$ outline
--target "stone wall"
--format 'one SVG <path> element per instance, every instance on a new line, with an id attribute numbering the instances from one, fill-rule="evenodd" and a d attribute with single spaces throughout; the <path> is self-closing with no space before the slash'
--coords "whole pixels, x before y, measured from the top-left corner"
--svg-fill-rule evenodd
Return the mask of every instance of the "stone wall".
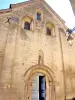
<path id="1" fill-rule="evenodd" d="M 55 79 L 56 91 L 57 100 L 59 100 L 61 97 L 61 100 L 63 100 L 64 96 L 64 86 L 63 79 L 64 81 L 63 75 L 64 71 L 67 73 L 69 66 L 73 69 L 75 64 L 74 61 L 75 49 L 74 51 L 75 44 L 72 45 L 71 48 L 67 42 L 67 38 L 65 35 L 64 30 L 66 31 L 65 27 L 59 19 L 55 16 L 53 12 L 49 10 L 49 8 L 45 6 L 45 4 L 39 2 L 35 2 L 35 5 L 34 3 L 31 5 L 26 7 L 23 5 L 22 7 L 14 8 L 11 12 L 6 14 L 2 14 L 0 17 L 0 73 L 1 87 L 3 87 L 3 91 L 8 91 L 11 93 L 9 97 L 10 98 L 12 93 L 9 91 L 11 91 L 15 94 L 17 94 L 17 98 L 23 100 L 24 100 L 24 92 L 25 87 L 24 82 L 25 78 L 24 75 L 27 70 L 33 66 L 38 64 L 39 56 L 39 51 L 41 50 L 43 53 L 43 60 L 44 65 L 48 66 L 54 73 L 55 78 L 54 76 L 53 78 Z M 27 31 L 29 30 L 25 30 L 24 31 L 22 18 L 27 15 L 31 16 L 33 19 L 33 30 Z M 52 22 L 54 25 L 54 33 L 50 36 L 46 34 L 46 23 L 48 22 Z M 37 21 L 36 18 L 36 10 L 40 7 L 43 14 L 43 18 L 41 22 Z M 16 17 L 20 20 L 18 22 L 12 21 L 6 23 L 7 19 L 7 17 L 13 17 L 11 16 Z M 68 97 L 72 94 L 71 98 L 73 95 L 73 91 L 70 91 L 70 90 L 71 88 L 69 89 L 70 93 L 68 93 Z M 69 83 L 72 81 L 66 82 L 66 83 L 70 85 L 73 83 Z M 63 31 L 59 30 L 59 27 L 63 28 Z M 62 61 L 62 54 L 60 53 L 63 53 L 63 62 Z M 64 62 L 64 68 L 65 66 L 64 70 L 63 71 L 63 64 Z M 72 75 L 73 81 L 74 84 L 74 78 Z M 64 52 L 61 52 L 61 45 L 62 47 L 62 51 Z M 70 86 L 66 85 L 66 89 L 68 87 Z M 73 72 L 73 75 L 75 75 L 75 72 Z M 73 84 L 73 88 L 75 88 L 74 86 Z M 15 96 L 14 98 L 17 100 Z M 60 39 L 61 37 L 61 41 Z M 7 92 L 3 92 L 5 93 Z M 10 100 L 12 100 L 11 98 Z"/>

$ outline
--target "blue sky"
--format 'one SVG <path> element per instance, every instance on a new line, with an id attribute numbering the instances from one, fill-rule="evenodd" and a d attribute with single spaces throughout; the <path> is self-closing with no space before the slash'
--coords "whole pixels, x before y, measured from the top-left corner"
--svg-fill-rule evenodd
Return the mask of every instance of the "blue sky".
<path id="1" fill-rule="evenodd" d="M 70 0 L 44 0 L 57 12 L 55 13 L 59 13 L 58 14 L 66 23 L 66 24 L 69 28 L 73 28 L 75 25 L 75 17 L 73 13 L 71 5 L 69 1 Z M 6 0 L 6 3 L 5 0 L 0 0 L 0 9 L 4 9 L 9 8 L 9 5 L 12 4 L 20 2 L 28 1 L 26 0 Z"/>

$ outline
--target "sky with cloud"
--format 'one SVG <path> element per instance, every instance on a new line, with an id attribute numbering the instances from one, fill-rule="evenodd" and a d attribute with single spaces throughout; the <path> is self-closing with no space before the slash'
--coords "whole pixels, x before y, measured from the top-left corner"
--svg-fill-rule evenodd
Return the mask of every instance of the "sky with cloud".
<path id="1" fill-rule="evenodd" d="M 69 1 L 70 0 L 44 0 L 55 10 L 53 11 L 57 11 L 56 12 L 66 23 L 66 24 L 69 28 L 73 28 L 75 25 L 75 17 L 73 13 L 71 5 Z M 28 1 L 26 0 L 5 0 L 7 1 L 4 0 L 0 0 L 0 9 L 4 9 L 9 8 L 9 5 L 12 4 L 20 2 Z"/>

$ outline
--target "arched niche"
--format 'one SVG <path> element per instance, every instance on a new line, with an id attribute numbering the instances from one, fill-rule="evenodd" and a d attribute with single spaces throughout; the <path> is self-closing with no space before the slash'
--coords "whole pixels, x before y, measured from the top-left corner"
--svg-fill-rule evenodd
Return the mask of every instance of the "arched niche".
<path id="1" fill-rule="evenodd" d="M 46 34 L 51 36 L 55 36 L 55 24 L 52 22 L 47 22 L 46 25 Z"/>
<path id="2" fill-rule="evenodd" d="M 33 28 L 33 17 L 31 16 L 24 16 L 22 19 L 22 28 L 27 30 L 31 30 L 33 30 L 34 26 Z M 28 26 L 30 28 L 27 29 L 27 27 Z M 27 25 L 26 27 L 25 25 L 26 25 Z"/>
<path id="3" fill-rule="evenodd" d="M 44 65 L 39 65 L 41 66 L 38 65 L 36 65 L 31 67 L 25 72 L 24 77 L 25 75 L 25 83 L 24 96 L 24 100 L 31 100 L 31 95 L 32 91 L 31 93 L 32 83 L 32 78 L 38 73 L 39 73 L 43 74 L 46 78 L 46 100 L 55 100 L 55 94 L 54 85 L 55 77 L 53 71 L 48 67 Z"/>
<path id="4" fill-rule="evenodd" d="M 36 10 L 36 19 L 39 21 L 43 21 L 43 12 L 41 8 L 40 8 Z"/>

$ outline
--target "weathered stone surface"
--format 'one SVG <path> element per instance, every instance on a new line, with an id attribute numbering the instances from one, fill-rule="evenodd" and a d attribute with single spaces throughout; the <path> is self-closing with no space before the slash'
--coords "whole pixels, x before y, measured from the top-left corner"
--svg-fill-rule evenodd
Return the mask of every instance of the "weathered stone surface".
<path id="1" fill-rule="evenodd" d="M 16 5 L 12 5 L 12 11 L 8 13 L 6 13 L 0 14 L 0 59 L 0 88 L 2 91 L 2 95 L 0 91 L 0 99 L 3 100 L 5 99 L 1 96 L 3 96 L 7 94 L 6 100 L 8 100 L 9 97 L 11 100 L 14 98 L 14 100 L 26 100 L 29 98 L 26 98 L 26 92 L 28 97 L 28 95 L 31 97 L 30 94 L 28 94 L 28 92 L 27 82 L 29 82 L 29 77 L 31 77 L 30 80 L 32 77 L 32 73 L 40 71 L 38 72 L 42 73 L 41 72 L 45 75 L 46 75 L 49 80 L 47 80 L 48 87 L 46 88 L 50 88 L 50 86 L 52 86 L 52 90 L 50 90 L 53 94 L 52 93 L 52 98 L 51 100 L 55 100 L 56 97 L 56 99 L 59 100 L 64 100 L 64 92 L 66 91 L 67 98 L 72 98 L 75 94 L 74 90 L 72 91 L 71 92 L 72 88 L 75 89 L 74 83 L 75 77 L 73 77 L 73 81 L 74 82 L 70 83 L 71 81 L 68 82 L 68 77 L 65 77 L 66 78 L 64 79 L 64 75 L 66 76 L 66 70 L 69 68 L 69 64 L 75 71 L 74 65 L 75 66 L 74 58 L 75 54 L 75 44 L 72 45 L 71 48 L 67 42 L 67 38 L 63 30 L 67 31 L 66 30 L 65 25 L 63 22 L 63 20 L 56 15 L 54 11 L 51 10 L 43 0 L 34 1 L 32 0 L 31 3 L 26 2 L 28 3 L 25 5 L 23 4 L 22 6 L 21 4 L 14 6 Z M 29 16 L 33 18 L 33 20 L 32 29 L 29 31 L 24 29 L 23 24 L 24 24 L 23 20 L 22 20 L 24 16 Z M 54 24 L 54 29 L 51 36 L 46 34 L 46 23 L 47 23 L 50 22 Z M 37 9 L 40 9 L 43 17 L 42 20 L 43 21 L 37 21 L 36 14 Z M 7 17 L 11 17 L 10 18 L 13 16 L 14 18 L 15 16 L 18 18 L 18 22 L 17 23 L 14 21 L 7 22 Z M 42 63 L 39 63 L 39 56 L 40 56 L 39 51 L 42 51 L 43 53 L 43 58 L 41 55 L 41 61 Z M 48 89 L 46 96 L 47 94 L 47 99 L 51 99 L 48 98 L 50 94 L 50 93 Z M 51 79 L 50 81 L 51 74 L 52 76 L 53 83 L 50 83 Z M 64 90 L 64 81 L 65 80 L 65 83 L 66 87 Z M 56 96 L 54 99 L 54 93 L 56 93 Z M 59 27 L 63 29 L 59 31 Z M 17 93 L 12 93 L 14 91 Z M 10 93 L 7 91 L 11 91 Z M 73 87 L 71 86 L 72 84 L 73 86 Z M 16 97 L 14 96 L 17 95 Z M 38 68 L 37 66 L 38 64 Z M 64 70 L 63 68 L 64 66 Z M 68 90 L 68 94 L 67 92 Z"/>

